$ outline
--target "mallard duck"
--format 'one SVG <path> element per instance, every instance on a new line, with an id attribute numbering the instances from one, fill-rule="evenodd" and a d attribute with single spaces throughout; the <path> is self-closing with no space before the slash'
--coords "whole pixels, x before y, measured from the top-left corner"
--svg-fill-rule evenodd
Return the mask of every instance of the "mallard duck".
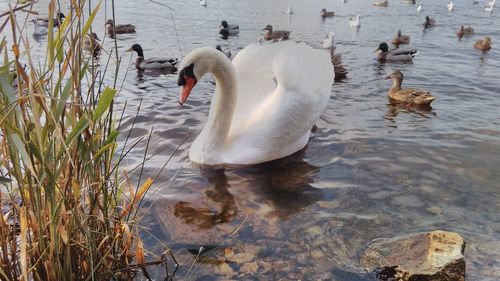
<path id="1" fill-rule="evenodd" d="M 64 20 L 65 16 L 63 13 L 59 12 L 56 17 L 56 18 L 53 19 L 53 25 L 54 27 L 58 27 Z M 47 17 L 45 18 L 36 18 L 36 20 L 37 24 L 41 27 L 48 27 L 49 25 L 49 18 Z"/>
<path id="2" fill-rule="evenodd" d="M 161 58 L 155 57 L 147 59 L 148 60 L 144 59 L 143 48 L 138 44 L 134 44 L 131 48 L 126 51 L 134 51 L 137 53 L 138 57 L 136 61 L 135 65 L 138 70 L 162 70 L 175 71 L 177 70 L 176 65 L 178 62 L 178 58 Z"/>
<path id="3" fill-rule="evenodd" d="M 95 56 L 96 56 L 100 53 L 101 47 L 101 45 L 97 42 L 100 41 L 100 40 L 95 32 L 92 32 L 92 34 L 89 34 L 84 38 L 83 43 L 83 48 L 88 51 L 89 51 Z"/>
<path id="4" fill-rule="evenodd" d="M 379 45 L 379 47 L 374 51 L 380 51 L 377 57 L 377 60 L 382 63 L 389 62 L 408 62 L 412 61 L 413 57 L 417 54 L 417 50 L 413 49 L 409 49 L 405 50 L 397 49 L 389 50 L 388 44 L 384 42 Z"/>
<path id="5" fill-rule="evenodd" d="M 353 27 L 360 27 L 361 23 L 360 25 L 360 15 L 357 15 L 355 18 L 351 17 L 350 16 L 349 23 L 352 28 Z"/>
<path id="6" fill-rule="evenodd" d="M 373 6 L 383 7 L 387 7 L 388 5 L 388 1 L 386 0 L 384 1 L 377 1 L 373 3 Z"/>
<path id="7" fill-rule="evenodd" d="M 391 101 L 398 103 L 402 103 L 411 105 L 424 106 L 429 106 L 436 98 L 428 91 L 423 90 L 416 88 L 408 88 L 404 89 L 400 87 L 404 78 L 402 71 L 396 70 L 392 74 L 384 79 L 392 79 L 394 85 L 389 89 L 388 95 Z"/>
<path id="8" fill-rule="evenodd" d="M 221 34 L 224 39 L 227 39 L 228 36 L 233 36 L 239 34 L 239 27 L 238 25 L 230 24 L 225 20 L 222 20 L 219 29 L 219 34 Z"/>
<path id="9" fill-rule="evenodd" d="M 392 41 L 392 45 L 393 43 L 396 47 L 400 47 L 398 46 L 404 44 L 409 44 L 411 40 L 411 39 L 409 35 L 402 35 L 401 31 L 399 29 L 396 36 Z"/>
<path id="10" fill-rule="evenodd" d="M 466 35 L 472 35 L 474 33 L 474 29 L 472 27 L 468 27 L 466 28 L 462 25 L 458 32 L 457 33 L 457 37 L 461 38 Z"/>
<path id="11" fill-rule="evenodd" d="M 425 28 L 433 27 L 435 25 L 435 21 L 434 19 L 429 17 L 430 16 L 426 16 L 426 20 L 423 25 L 424 25 L 424 29 Z"/>
<path id="12" fill-rule="evenodd" d="M 324 7 L 320 12 L 320 16 L 323 18 L 329 17 L 333 17 L 335 13 L 333 12 L 335 11 L 327 11 Z"/>
<path id="13" fill-rule="evenodd" d="M 448 11 L 451 12 L 453 11 L 455 4 L 453 1 L 454 0 L 450 0 L 448 4 L 447 5 Z"/>
<path id="14" fill-rule="evenodd" d="M 44 25 L 40 25 L 38 20 L 37 19 L 34 19 L 30 20 L 34 25 L 33 35 L 38 36 L 44 35 L 48 33 L 48 27 Z"/>
<path id="15" fill-rule="evenodd" d="M 474 48 L 478 49 L 484 52 L 491 50 L 491 43 L 492 45 L 491 38 L 489 37 L 485 37 L 485 38 L 481 40 L 477 40 L 474 45 Z"/>
<path id="16" fill-rule="evenodd" d="M 106 21 L 106 23 L 107 33 L 111 35 L 116 34 L 121 34 L 134 33 L 136 32 L 135 27 L 134 25 L 130 24 L 123 24 L 115 25 L 113 20 L 111 19 L 110 19 Z"/>
<path id="17" fill-rule="evenodd" d="M 216 49 L 223 53 L 230 59 L 232 55 L 232 54 L 229 48 L 225 48 L 224 51 L 220 45 L 216 45 Z"/>
<path id="18" fill-rule="evenodd" d="M 280 30 L 273 30 L 273 29 L 272 25 L 268 24 L 263 30 L 265 31 L 264 35 L 264 39 L 269 41 L 270 40 L 280 39 L 283 40 L 287 40 L 289 39 L 290 31 Z"/>

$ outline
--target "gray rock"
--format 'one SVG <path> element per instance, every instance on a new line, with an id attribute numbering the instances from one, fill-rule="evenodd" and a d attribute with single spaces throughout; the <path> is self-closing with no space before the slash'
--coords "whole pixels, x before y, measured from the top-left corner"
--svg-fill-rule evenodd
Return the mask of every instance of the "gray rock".
<path id="1" fill-rule="evenodd" d="M 372 242 L 363 253 L 360 261 L 361 265 L 369 271 L 371 275 L 379 280 L 402 281 L 465 281 L 465 261 L 463 255 L 465 243 L 462 237 L 456 233 L 438 230 L 429 232 L 413 234 L 389 239 L 378 239 Z"/>

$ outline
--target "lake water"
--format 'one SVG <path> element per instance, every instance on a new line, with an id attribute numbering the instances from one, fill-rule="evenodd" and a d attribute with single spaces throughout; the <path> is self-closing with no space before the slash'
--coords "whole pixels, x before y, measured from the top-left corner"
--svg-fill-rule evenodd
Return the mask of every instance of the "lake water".
<path id="1" fill-rule="evenodd" d="M 500 30 L 499 7 L 491 14 L 484 12 L 484 1 L 475 6 L 471 1 L 457 1 L 453 13 L 447 12 L 446 1 L 427 1 L 421 14 L 417 14 L 417 5 L 391 0 L 388 8 L 376 8 L 367 0 L 303 0 L 249 1 L 209 0 L 206 9 L 196 0 L 165 1 L 174 9 L 175 29 L 168 8 L 149 1 L 116 1 L 117 23 L 137 24 L 137 34 L 118 36 L 119 54 L 123 62 L 119 82 L 124 81 L 117 107 L 126 106 L 123 125 L 125 131 L 132 127 L 137 107 L 141 105 L 130 139 L 146 138 L 153 128 L 147 156 L 153 156 L 146 165 L 143 175 L 154 176 L 173 153 L 172 158 L 161 173 L 146 203 L 144 222 L 146 246 L 158 255 L 169 245 L 181 263 L 176 278 L 192 280 L 290 280 L 367 280 L 366 273 L 357 261 L 364 247 L 373 239 L 438 229 L 453 231 L 463 235 L 466 243 L 467 280 L 500 280 L 500 109 Z M 201 169 L 188 160 L 188 149 L 207 117 L 211 93 L 215 88 L 209 76 L 200 81 L 186 104 L 179 108 L 176 75 L 138 75 L 133 65 L 134 56 L 124 51 L 134 43 L 142 43 L 146 57 L 165 56 L 181 57 L 196 47 L 221 45 L 232 49 L 233 54 L 258 38 L 266 24 L 292 31 L 291 38 L 318 47 L 326 34 L 335 31 L 338 53 L 342 53 L 344 66 L 350 70 L 347 79 L 332 86 L 331 99 L 306 149 L 286 159 L 248 168 L 216 170 Z M 399 68 L 405 75 L 404 85 L 428 89 L 437 97 L 430 112 L 389 105 L 386 95 L 392 83 L 382 78 Z M 412 64 L 378 64 L 374 51 L 380 42 L 391 40 L 398 29 L 411 36 L 411 45 L 420 51 Z M 222 19 L 240 25 L 241 35 L 224 40 L 218 37 L 218 27 Z M 146 141 L 127 156 L 124 167 L 132 168 L 143 160 Z M 487 55 L 473 49 L 474 41 L 485 36 L 492 37 L 493 48 Z M 109 0 L 96 20 L 94 27 L 100 38 L 104 37 L 104 15 L 111 12 Z M 458 40 L 455 33 L 461 25 L 473 26 L 477 34 Z M 362 25 L 358 30 L 349 27 L 348 18 L 360 13 Z M 426 15 L 436 18 L 437 26 L 424 31 L 422 26 Z M 336 12 L 335 17 L 321 20 L 318 14 L 322 7 Z M 190 252 L 201 244 L 212 250 L 198 257 Z M 165 277 L 164 270 L 152 268 L 152 274 L 158 281 Z M 44 56 L 44 44 L 34 42 L 33 48 L 40 56 Z M 291 16 L 284 14 L 290 2 L 296 12 Z M 111 49 L 114 42 L 107 37 L 104 41 L 105 49 Z M 43 15 L 47 4 L 45 0 L 36 5 Z M 105 64 L 106 55 L 102 55 L 101 64 Z M 1 0 L 3 10 L 8 2 Z"/>

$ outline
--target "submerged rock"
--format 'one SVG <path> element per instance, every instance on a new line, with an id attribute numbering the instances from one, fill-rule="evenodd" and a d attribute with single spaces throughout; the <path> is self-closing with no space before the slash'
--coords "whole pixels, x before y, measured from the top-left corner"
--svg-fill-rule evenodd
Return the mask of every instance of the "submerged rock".
<path id="1" fill-rule="evenodd" d="M 413 234 L 389 239 L 378 239 L 372 242 L 364 252 L 361 258 L 361 265 L 369 270 L 370 274 L 379 280 L 404 281 L 461 281 L 465 280 L 465 261 L 463 255 L 465 243 L 462 237 L 456 233 L 438 230 L 429 232 Z"/>

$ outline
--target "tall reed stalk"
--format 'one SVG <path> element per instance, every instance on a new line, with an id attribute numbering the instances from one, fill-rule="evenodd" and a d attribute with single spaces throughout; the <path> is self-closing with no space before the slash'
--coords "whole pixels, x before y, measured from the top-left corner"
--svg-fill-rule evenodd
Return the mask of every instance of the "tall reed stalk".
<path id="1" fill-rule="evenodd" d="M 50 19 L 45 60 L 41 63 L 30 53 L 31 41 L 26 33 L 26 13 L 22 11 L 13 11 L 7 16 L 0 18 L 0 31 L 6 27 L 5 21 L 10 21 L 12 38 L 0 38 L 0 54 L 4 60 L 0 70 L 0 199 L 2 210 L 0 217 L 0 280 L 86 280 L 131 279 L 133 272 L 127 269 L 134 265 L 145 266 L 144 252 L 137 228 L 137 212 L 141 200 L 152 184 L 152 180 L 148 179 L 136 189 L 118 173 L 116 156 L 118 131 L 112 108 L 117 91 L 113 86 L 105 87 L 92 64 L 93 60 L 82 53 L 82 41 L 89 33 L 100 4 L 85 14 L 83 1 L 71 1 L 75 6 L 58 29 L 51 29 L 55 22 Z M 57 1 L 51 0 L 48 9 L 48 16 L 52 19 L 57 12 Z M 18 23 L 24 17 L 24 23 Z"/>

